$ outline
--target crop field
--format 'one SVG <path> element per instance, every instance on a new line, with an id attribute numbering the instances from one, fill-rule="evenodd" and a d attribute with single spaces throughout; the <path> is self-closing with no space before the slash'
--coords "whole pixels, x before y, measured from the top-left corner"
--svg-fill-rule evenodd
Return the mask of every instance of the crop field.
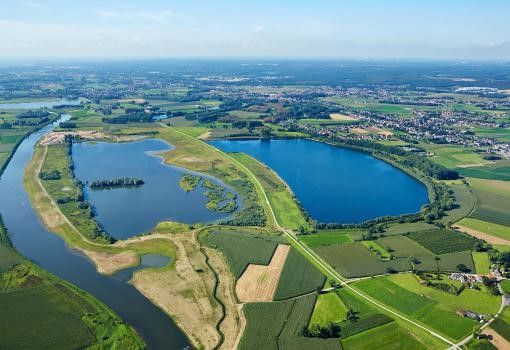
<path id="1" fill-rule="evenodd" d="M 301 235 L 300 240 L 305 243 L 310 247 L 315 247 L 329 245 L 341 244 L 346 243 L 352 243 L 352 238 L 347 234 L 342 233 L 338 234 L 332 233 L 316 233 L 318 234 Z"/>
<path id="2" fill-rule="evenodd" d="M 499 298 L 484 292 L 466 289 L 458 296 L 444 292 L 434 288 L 421 285 L 412 274 L 401 274 L 388 277 L 383 277 L 361 281 L 355 284 L 365 293 L 389 306 L 423 322 L 451 338 L 457 340 L 468 334 L 477 322 L 457 315 L 456 311 L 460 309 L 466 309 L 482 313 L 492 313 L 497 311 Z"/>
<path id="3" fill-rule="evenodd" d="M 395 257 L 400 258 L 417 257 L 415 258 L 428 257 L 428 258 L 433 257 L 434 254 L 406 236 L 390 236 L 386 237 L 380 238 L 375 241 L 382 247 L 383 247 L 391 254 Z"/>
<path id="4" fill-rule="evenodd" d="M 492 222 L 503 225 L 510 226 L 510 217 L 508 214 L 510 211 L 510 183 L 506 181 L 494 181 L 488 180 L 470 179 L 470 183 L 478 201 L 476 209 L 471 216 L 476 219 Z"/>
<path id="5" fill-rule="evenodd" d="M 230 111 L 228 114 L 229 116 L 237 118 L 243 120 L 241 119 L 250 120 L 255 120 L 259 119 L 262 114 L 257 112 L 253 112 L 240 110 L 233 110 L 235 111 Z"/>
<path id="6" fill-rule="evenodd" d="M 390 258 L 390 254 L 386 249 L 381 246 L 375 241 L 362 241 L 361 244 L 363 245 L 368 249 L 374 254 L 378 256 L 384 260 L 389 260 Z"/>
<path id="7" fill-rule="evenodd" d="M 304 125 L 324 126 L 339 125 L 343 125 L 356 123 L 358 121 L 351 119 L 334 119 L 336 120 L 330 119 L 311 119 L 306 118 L 308 119 L 300 119 L 299 118 L 298 123 Z"/>
<path id="8" fill-rule="evenodd" d="M 208 246 L 220 250 L 225 257 L 232 272 L 236 279 L 240 277 L 246 268 L 248 264 L 268 265 L 278 244 L 282 240 L 278 237 L 272 237 L 256 233 L 241 230 L 237 231 L 224 230 L 222 231 L 214 231 L 210 233 L 205 237 L 205 241 Z"/>
<path id="9" fill-rule="evenodd" d="M 395 350 L 400 349 L 411 349 L 416 350 L 427 349 L 428 347 L 421 343 L 412 335 L 396 323 L 395 322 L 391 322 L 350 337 L 346 339 L 342 339 L 342 347 L 346 350 L 379 349 Z"/>
<path id="10" fill-rule="evenodd" d="M 510 342 L 510 323 L 501 318 L 497 318 L 494 322 L 491 323 L 490 327 L 493 329 L 500 335 L 508 341 Z"/>
<path id="11" fill-rule="evenodd" d="M 458 222 L 459 225 L 481 232 L 486 233 L 490 235 L 496 236 L 510 241 L 510 227 L 501 225 L 495 223 L 484 221 L 471 218 L 465 218 Z"/>
<path id="12" fill-rule="evenodd" d="M 472 252 L 473 259 L 475 266 L 476 273 L 479 274 L 487 275 L 489 272 L 490 267 L 490 263 L 488 255 L 486 252 Z"/>
<path id="13" fill-rule="evenodd" d="M 495 162 L 482 167 L 476 167 L 460 168 L 456 169 L 461 175 L 466 177 L 484 179 L 493 180 L 510 181 L 510 162 L 506 160 Z"/>
<path id="14" fill-rule="evenodd" d="M 315 247 L 314 250 L 336 270 L 342 275 L 346 277 L 354 277 L 367 276 L 386 273 L 386 269 L 390 267 L 398 271 L 405 271 L 411 269 L 407 259 L 384 261 L 380 258 L 371 252 L 358 241 L 353 243 L 349 243 L 337 245 Z"/>
<path id="15" fill-rule="evenodd" d="M 239 345 L 239 350 L 264 349 L 274 350 L 281 349 L 301 349 L 318 348 L 328 350 L 341 349 L 340 343 L 338 339 L 305 338 L 301 334 L 304 327 L 307 326 L 312 313 L 316 297 L 314 294 L 300 298 L 285 301 L 266 303 L 250 303 L 245 305 L 244 311 L 247 321 L 247 325 Z"/>
<path id="16" fill-rule="evenodd" d="M 310 325 L 317 324 L 321 326 L 327 326 L 330 322 L 334 323 L 338 323 L 346 319 L 347 308 L 335 292 L 329 292 L 325 294 L 319 294 L 314 308 L 312 316 L 310 320 Z"/>
<path id="17" fill-rule="evenodd" d="M 474 246 L 477 240 L 466 235 L 449 230 L 437 229 L 438 230 L 424 231 L 411 233 L 407 236 L 432 252 L 438 255 L 449 253 L 459 252 L 473 249 Z"/>
<path id="18" fill-rule="evenodd" d="M 274 300 L 281 300 L 312 292 L 323 286 L 326 279 L 318 269 L 312 264 L 300 253 L 296 249 L 292 248 L 288 255 L 279 280 L 277 288 L 275 293 Z"/>
<path id="19" fill-rule="evenodd" d="M 400 223 L 394 224 L 385 229 L 385 235 L 399 235 L 411 232 L 422 231 L 435 228 L 436 226 L 422 222 L 417 222 L 415 223 Z"/>

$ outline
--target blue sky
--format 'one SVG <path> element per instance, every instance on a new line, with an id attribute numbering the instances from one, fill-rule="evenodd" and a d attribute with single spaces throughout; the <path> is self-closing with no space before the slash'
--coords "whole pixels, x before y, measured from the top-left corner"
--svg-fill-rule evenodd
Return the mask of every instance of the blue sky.
<path id="1" fill-rule="evenodd" d="M 81 58 L 166 57 L 313 57 L 336 58 L 414 58 L 437 59 L 510 59 L 510 1 L 432 0 L 393 0 L 321 1 L 281 0 L 235 1 L 227 0 L 145 1 L 81 0 L 3 0 L 0 12 L 0 58 L 72 57 Z"/>

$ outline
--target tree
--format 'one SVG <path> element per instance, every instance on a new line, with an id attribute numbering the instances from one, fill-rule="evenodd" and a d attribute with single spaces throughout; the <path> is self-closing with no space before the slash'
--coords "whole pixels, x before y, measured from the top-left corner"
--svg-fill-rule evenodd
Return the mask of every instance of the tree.
<path id="1" fill-rule="evenodd" d="M 465 264 L 460 264 L 456 266 L 457 270 L 461 272 L 467 273 L 471 271 Z"/>
<path id="2" fill-rule="evenodd" d="M 262 138 L 267 139 L 271 137 L 271 129 L 267 127 L 263 127 L 262 129 L 261 127 L 260 133 Z"/>

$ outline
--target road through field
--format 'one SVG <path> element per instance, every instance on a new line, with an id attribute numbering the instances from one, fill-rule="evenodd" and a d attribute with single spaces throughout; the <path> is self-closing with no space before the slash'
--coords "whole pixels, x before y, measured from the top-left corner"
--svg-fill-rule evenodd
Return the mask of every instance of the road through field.
<path id="1" fill-rule="evenodd" d="M 291 230 L 288 230 L 278 224 L 275 214 L 267 196 L 262 186 L 254 174 L 244 165 L 226 153 L 210 145 L 205 142 L 167 125 L 160 123 L 159 124 L 195 141 L 203 144 L 208 147 L 213 149 L 231 160 L 243 169 L 253 180 L 256 183 L 264 197 L 267 206 L 271 214 L 275 227 L 280 231 L 296 246 L 300 248 L 301 252 L 305 254 L 308 258 L 312 260 L 330 275 L 334 277 L 338 282 L 367 301 L 403 320 L 427 332 L 433 336 L 441 340 L 451 346 L 450 349 L 461 349 L 457 345 L 437 332 L 418 323 L 397 312 L 392 310 L 360 292 L 355 288 L 349 285 L 346 280 L 326 263 L 314 252 L 309 248 L 298 240 L 295 235 Z"/>

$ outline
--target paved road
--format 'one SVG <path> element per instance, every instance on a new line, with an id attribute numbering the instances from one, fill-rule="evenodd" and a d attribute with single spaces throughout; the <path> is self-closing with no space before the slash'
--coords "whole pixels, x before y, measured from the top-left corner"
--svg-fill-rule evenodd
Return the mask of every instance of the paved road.
<path id="1" fill-rule="evenodd" d="M 202 143 L 208 147 L 212 148 L 225 156 L 240 166 L 256 183 L 264 197 L 264 199 L 277 229 L 281 231 L 291 242 L 300 247 L 302 251 L 308 258 L 312 260 L 336 279 L 339 283 L 358 295 L 365 300 L 401 319 L 418 327 L 451 346 L 449 349 L 460 349 L 459 346 L 435 331 L 424 326 L 392 310 L 380 303 L 362 293 L 348 284 L 348 281 L 339 274 L 326 263 L 314 252 L 309 248 L 298 240 L 293 232 L 279 225 L 272 207 L 266 194 L 262 186 L 256 177 L 245 165 L 226 153 L 208 144 L 174 128 L 168 126 L 162 123 L 159 124 L 163 126 L 172 129 L 172 130 L 189 138 Z"/>

